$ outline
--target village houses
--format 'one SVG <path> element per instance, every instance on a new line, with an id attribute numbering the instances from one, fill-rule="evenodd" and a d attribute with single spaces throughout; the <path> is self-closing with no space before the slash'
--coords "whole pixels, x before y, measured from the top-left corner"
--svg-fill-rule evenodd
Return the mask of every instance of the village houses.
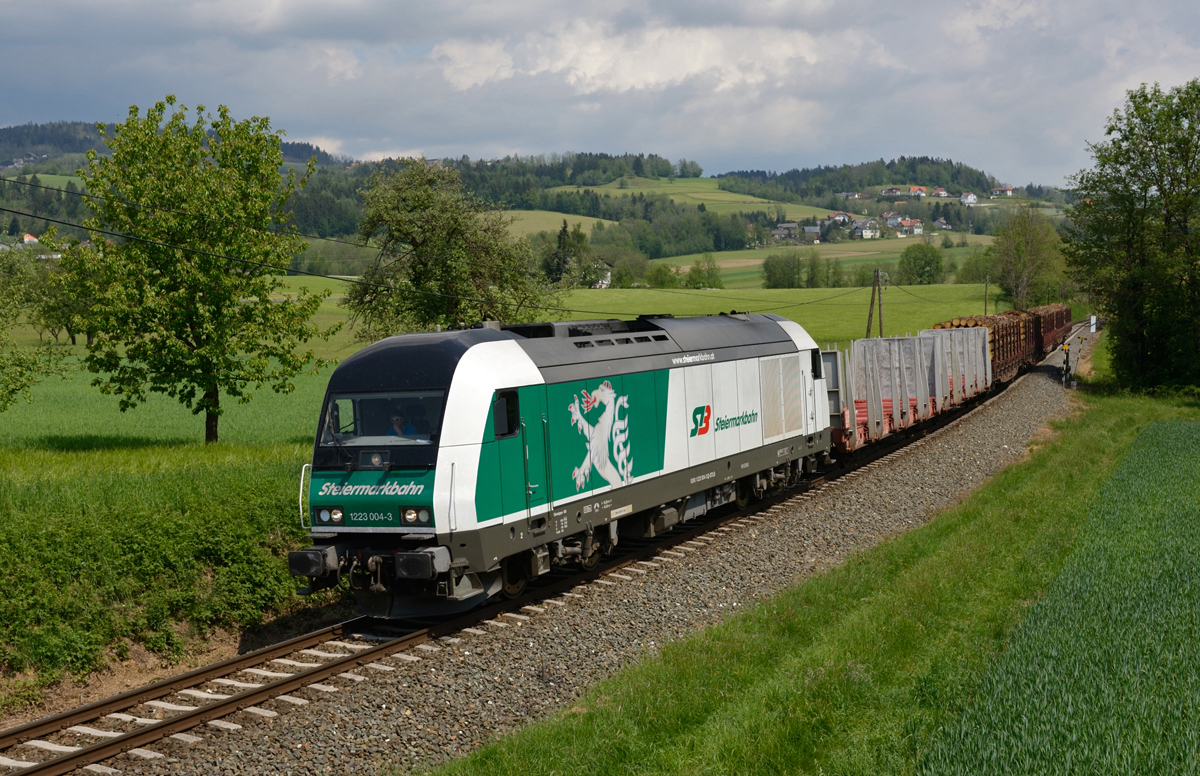
<path id="1" fill-rule="evenodd" d="M 960 204 L 966 205 L 975 204 L 979 201 L 977 197 L 973 192 L 965 192 L 959 197 Z"/>
<path id="2" fill-rule="evenodd" d="M 936 198 L 948 198 L 951 196 L 944 187 L 938 187 L 934 189 L 932 196 Z"/>
<path id="3" fill-rule="evenodd" d="M 991 197 L 1006 196 L 1013 197 L 1014 188 L 1010 186 L 1000 187 L 991 189 Z"/>

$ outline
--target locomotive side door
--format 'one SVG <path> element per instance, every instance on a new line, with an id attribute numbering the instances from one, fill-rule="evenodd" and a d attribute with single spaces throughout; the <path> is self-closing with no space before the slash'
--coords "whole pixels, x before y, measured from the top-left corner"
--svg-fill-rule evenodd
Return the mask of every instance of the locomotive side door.
<path id="1" fill-rule="evenodd" d="M 545 391 L 543 386 L 530 386 L 515 389 L 497 391 L 493 404 L 493 416 L 496 420 L 495 435 L 499 460 L 502 509 L 506 524 L 530 521 L 530 528 L 534 529 L 547 501 L 546 453 L 544 423 Z M 545 528 L 544 514 L 539 526 Z"/>

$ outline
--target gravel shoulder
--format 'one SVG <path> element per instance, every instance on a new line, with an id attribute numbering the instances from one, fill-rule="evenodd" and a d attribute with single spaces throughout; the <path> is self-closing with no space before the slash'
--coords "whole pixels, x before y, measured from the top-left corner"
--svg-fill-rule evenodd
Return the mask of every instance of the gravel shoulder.
<path id="1" fill-rule="evenodd" d="M 358 671 L 366 678 L 329 680 L 333 693 L 309 689 L 293 694 L 311 702 L 301 706 L 274 701 L 264 707 L 280 713 L 269 719 L 242 712 L 227 719 L 245 727 L 237 731 L 195 730 L 204 740 L 189 744 L 168 742 L 152 747 L 169 756 L 152 761 L 125 756 L 106 764 L 128 773 L 247 774 L 377 773 L 391 767 L 401 772 L 424 769 L 466 753 L 499 736 L 570 706 L 594 683 L 630 663 L 654 654 L 660 645 L 693 633 L 882 541 L 927 522 L 1021 456 L 1049 420 L 1069 411 L 1070 398 L 1057 381 L 1058 354 L 993 400 L 957 422 L 860 471 L 660 557 L 655 563 L 636 566 L 531 610 L 468 633 L 385 660 L 384 670 Z"/>

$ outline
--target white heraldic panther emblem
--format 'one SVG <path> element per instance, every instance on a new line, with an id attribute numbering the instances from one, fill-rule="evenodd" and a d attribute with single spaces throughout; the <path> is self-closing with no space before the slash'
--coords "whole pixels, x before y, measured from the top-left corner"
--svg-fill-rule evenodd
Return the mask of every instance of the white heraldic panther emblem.
<path id="1" fill-rule="evenodd" d="M 605 381 L 590 394 L 586 390 L 582 391 L 582 403 L 577 395 L 568 408 L 571 414 L 572 425 L 577 427 L 587 441 L 588 451 L 582 463 L 573 469 L 573 477 L 578 491 L 584 488 L 593 469 L 612 487 L 628 484 L 632 469 L 628 436 L 628 396 L 617 396 L 609 381 Z M 604 408 L 593 426 L 585 416 L 599 405 Z M 625 417 L 618 417 L 621 409 L 625 410 Z"/>

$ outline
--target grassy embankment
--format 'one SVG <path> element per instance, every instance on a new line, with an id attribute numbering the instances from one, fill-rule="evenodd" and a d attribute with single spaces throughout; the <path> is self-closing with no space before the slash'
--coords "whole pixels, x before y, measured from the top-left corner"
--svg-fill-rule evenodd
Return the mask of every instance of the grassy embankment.
<path id="1" fill-rule="evenodd" d="M 311 603 L 295 598 L 284 556 L 303 541 L 296 510 L 296 488 L 301 465 L 308 459 L 316 416 L 329 372 L 317 375 L 300 375 L 294 393 L 281 396 L 263 388 L 248 405 L 226 401 L 219 445 L 203 446 L 203 421 L 171 399 L 156 395 L 139 408 L 121 414 L 115 397 L 102 396 L 83 372 L 63 381 L 52 379 L 35 387 L 33 404 L 19 403 L 3 414 L 0 429 L 0 588 L 0 710 L 37 701 L 45 687 L 65 675 L 84 676 L 139 644 L 171 656 L 202 645 L 199 637 L 212 627 L 242 628 Z M 733 309 L 773 309 L 804 324 L 822 342 L 843 341 L 863 335 L 869 291 L 809 305 L 845 288 L 736 293 L 638 290 L 579 291 L 563 300 L 577 318 L 592 317 L 586 310 L 632 315 L 649 312 L 701 314 Z M 948 287 L 916 290 L 946 302 L 926 304 L 892 289 L 885 305 L 887 332 L 915 331 L 934 322 L 981 309 L 982 288 Z M 317 322 L 324 326 L 345 318 L 337 302 L 345 287 L 340 281 L 298 277 L 287 279 L 291 287 L 330 288 L 336 295 L 322 305 Z M 317 343 L 318 354 L 343 359 L 360 347 L 346 328 L 329 343 Z M 22 343 L 37 343 L 37 335 L 28 330 L 18 333 Z"/>
<path id="2" fill-rule="evenodd" d="M 1088 523 L 1089 512 L 1123 514 L 1148 490 L 1126 488 L 1128 473 L 1105 485 L 1148 424 L 1169 419 L 1200 419 L 1196 402 L 1115 395 L 1081 396 L 1082 412 L 1054 424 L 1055 435 L 967 500 L 925 526 L 850 559 L 846 564 L 693 637 L 681 640 L 593 688 L 575 707 L 583 713 L 564 713 L 497 742 L 439 772 L 444 774 L 731 773 L 913 773 L 928 756 L 928 772 L 1007 772 L 990 743 L 1000 728 L 1010 742 L 1027 732 L 1040 734 L 1023 752 L 1052 739 L 1061 765 L 1069 736 L 1106 712 L 1108 721 L 1084 736 L 1092 752 L 1104 742 L 1117 753 L 1101 771 L 1135 772 L 1159 750 L 1194 752 L 1194 736 L 1136 738 L 1147 723 L 1175 721 L 1161 730 L 1181 731 L 1190 712 L 1180 703 L 1195 669 L 1195 580 L 1185 578 L 1196 562 L 1183 549 L 1197 529 L 1170 541 L 1162 524 L 1121 532 L 1122 519 Z M 1192 659 L 1183 677 L 1169 678 L 1153 659 L 1172 646 Z M 1172 453 L 1192 457 L 1190 481 L 1175 476 L 1170 483 L 1197 502 L 1196 448 L 1172 443 Z M 1037 681 L 1059 681 L 1076 695 L 1055 706 L 1033 688 Z M 1039 639 L 1038 626 L 1066 606 L 1073 618 Z M 1053 591 L 1013 641 L 1013 658 L 1003 658 L 1011 636 L 1048 588 Z M 1056 665 L 1044 656 L 1056 647 L 1075 650 L 1076 662 Z M 1105 706 L 1106 669 L 1126 676 Z M 1091 655 L 1098 658 L 1075 680 L 1061 676 Z M 1140 443 L 1129 472 L 1148 474 Z M 1133 594 L 1152 589 L 1151 605 L 1139 611 Z M 1081 717 L 1053 736 L 1045 731 L 1074 713 Z M 1113 489 L 1130 491 L 1116 507 L 1103 505 Z M 1155 569 L 1155 551 L 1169 546 L 1169 565 Z M 1071 606 L 1067 594 L 1090 585 L 1088 597 Z M 1139 688 L 1168 690 L 1161 701 L 1139 695 Z M 943 728 L 961 733 L 947 745 L 938 737 Z M 1098 548 L 1107 565 L 1087 572 Z M 1176 627 L 1170 618 L 1181 606 L 1192 606 Z M 961 739 L 973 741 L 975 751 L 957 755 Z M 1035 715 L 1024 729 L 1015 708 Z M 1090 708 L 1069 710 L 1071 700 L 1088 701 Z M 1137 558 L 1125 569 L 1113 559 Z M 1118 586 L 1141 581 L 1127 595 Z M 1119 647 L 1104 647 L 1117 634 Z M 1132 715 L 1140 724 L 1122 725 Z"/>

